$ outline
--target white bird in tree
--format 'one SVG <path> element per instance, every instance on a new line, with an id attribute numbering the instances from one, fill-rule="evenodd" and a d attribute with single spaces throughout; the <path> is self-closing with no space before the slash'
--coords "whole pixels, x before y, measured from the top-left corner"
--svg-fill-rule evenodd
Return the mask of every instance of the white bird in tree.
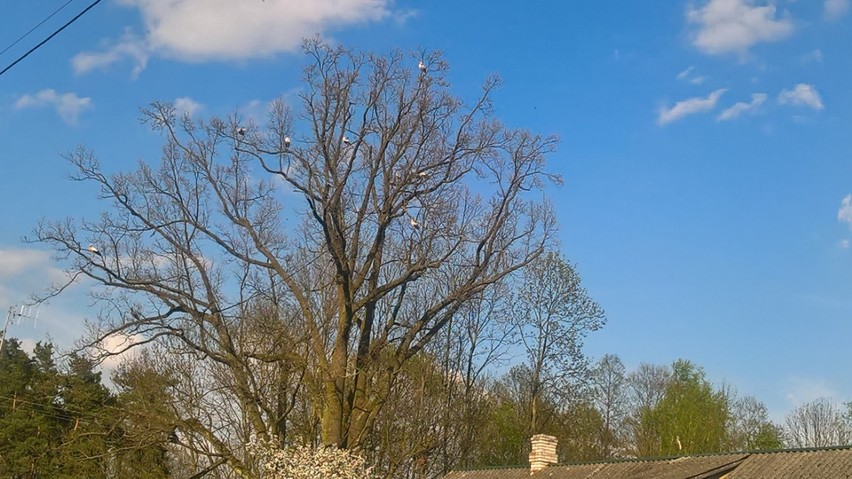
<path id="1" fill-rule="evenodd" d="M 421 179 L 426 179 L 429 177 L 429 173 L 425 171 L 419 171 L 417 174 L 417 176 Z"/>
<path id="2" fill-rule="evenodd" d="M 409 223 L 411 227 L 415 229 L 419 229 L 421 225 L 420 224 L 415 218 L 415 216 L 410 213 L 406 207 L 405 212 L 405 213 L 409 218 Z"/>
<path id="3" fill-rule="evenodd" d="M 95 246 L 90 244 L 87 248 L 87 252 L 88 251 L 98 256 L 103 256 Z"/>
<path id="4" fill-rule="evenodd" d="M 289 136 L 286 136 L 284 139 L 284 143 L 285 149 L 289 149 L 291 142 L 291 140 Z"/>
<path id="5" fill-rule="evenodd" d="M 351 144 L 351 140 L 347 137 L 345 135 L 342 139 L 342 140 L 345 145 L 349 145 Z"/>
<path id="6" fill-rule="evenodd" d="M 425 63 L 421 60 L 420 59 L 418 66 L 419 69 L 422 74 L 424 74 L 427 72 L 427 68 Z"/>

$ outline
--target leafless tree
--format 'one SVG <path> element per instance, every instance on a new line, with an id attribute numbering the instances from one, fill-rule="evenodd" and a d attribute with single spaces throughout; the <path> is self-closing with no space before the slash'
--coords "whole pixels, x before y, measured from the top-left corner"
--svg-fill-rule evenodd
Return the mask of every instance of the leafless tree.
<path id="1" fill-rule="evenodd" d="M 628 413 L 630 404 L 629 387 L 625 367 L 619 357 L 611 354 L 606 354 L 597 362 L 592 370 L 591 379 L 591 397 L 602 418 L 602 428 L 600 432 L 600 444 L 603 455 L 607 457 L 618 456 L 624 446 L 624 423 Z"/>
<path id="2" fill-rule="evenodd" d="M 649 413 L 655 409 L 665 395 L 672 373 L 671 369 L 667 366 L 642 363 L 637 369 L 628 375 L 628 380 L 631 391 L 631 413 L 627 421 L 633 449 L 632 454 L 639 457 L 646 457 L 653 454 L 659 450 L 658 437 L 656 426 L 648 417 Z"/>
<path id="3" fill-rule="evenodd" d="M 304 44 L 308 62 L 298 108 L 276 102 L 265 126 L 235 117 L 204 122 L 178 116 L 172 104 L 155 103 L 143 113 L 146 122 L 166 138 L 159 167 L 142 161 L 134 172 L 108 173 L 90 150 L 79 148 L 67 157 L 76 170 L 75 179 L 96 184 L 109 207 L 98 220 L 43 221 L 35 232 L 35 240 L 53 245 L 72 277 L 86 276 L 100 285 L 94 292 L 102 311 L 93 344 L 111 334 L 137 335 L 144 342 L 164 341 L 173 353 L 216 364 L 218 374 L 251 434 L 266 439 L 282 433 L 281 415 L 289 400 L 270 401 L 269 364 L 273 365 L 311 395 L 311 405 L 319 421 L 322 444 L 356 449 L 366 442 L 403 366 L 427 347 L 468 304 L 535 259 L 552 244 L 556 226 L 549 204 L 535 191 L 558 178 L 545 172 L 544 157 L 554 149 L 555 139 L 505 127 L 494 117 L 489 99 L 499 81 L 486 80 L 481 96 L 469 102 L 450 94 L 446 66 L 438 54 L 369 56 L 312 40 Z M 217 428 L 194 422 L 214 456 L 224 458 L 237 472 L 247 469 Z M 274 333 L 261 336 L 249 317 L 262 317 L 261 325 Z M 417 68 L 418 57 L 426 64 L 425 72 Z"/>
<path id="4" fill-rule="evenodd" d="M 523 270 L 513 316 L 530 373 L 529 382 L 530 418 L 529 435 L 539 432 L 546 419 L 539 412 L 539 404 L 547 391 L 565 396 L 570 395 L 571 381 L 583 377 L 588 371 L 587 361 L 582 351 L 583 341 L 588 332 L 599 329 L 605 322 L 603 310 L 592 300 L 581 286 L 580 278 L 573 266 L 561 258 L 558 253 L 547 252 Z"/>
<path id="5" fill-rule="evenodd" d="M 783 436 L 781 428 L 771 421 L 766 406 L 753 396 L 745 396 L 736 400 L 732 395 L 729 401 L 730 411 L 728 430 L 729 439 L 728 450 L 747 451 L 765 449 L 776 449 L 783 446 L 781 440 Z"/>
<path id="6" fill-rule="evenodd" d="M 852 427 L 843 410 L 826 398 L 820 398 L 800 406 L 788 414 L 785 419 L 785 430 L 787 437 L 788 445 L 792 447 L 820 447 L 848 445 L 852 439 Z"/>

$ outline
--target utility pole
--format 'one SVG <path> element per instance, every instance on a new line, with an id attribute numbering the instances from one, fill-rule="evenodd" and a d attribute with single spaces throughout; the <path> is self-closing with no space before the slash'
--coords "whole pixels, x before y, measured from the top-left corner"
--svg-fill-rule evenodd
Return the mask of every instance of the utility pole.
<path id="1" fill-rule="evenodd" d="M 27 318 L 37 320 L 39 310 L 37 309 L 34 316 L 32 313 L 32 308 L 30 307 L 13 305 L 9 308 L 2 332 L 2 337 L 0 337 L 0 353 L 2 353 L 3 347 L 5 344 L 9 325 L 13 318 Z"/>

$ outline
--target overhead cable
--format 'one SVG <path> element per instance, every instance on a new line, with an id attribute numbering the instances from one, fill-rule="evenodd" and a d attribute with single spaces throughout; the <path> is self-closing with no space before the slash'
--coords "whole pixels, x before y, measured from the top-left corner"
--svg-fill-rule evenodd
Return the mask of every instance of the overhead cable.
<path id="1" fill-rule="evenodd" d="M 17 64 L 61 32 L 90 10 L 103 0 L 96 0 L 82 11 L 46 38 L 42 41 L 6 67 L 0 72 L 0 76 L 1 76 Z"/>

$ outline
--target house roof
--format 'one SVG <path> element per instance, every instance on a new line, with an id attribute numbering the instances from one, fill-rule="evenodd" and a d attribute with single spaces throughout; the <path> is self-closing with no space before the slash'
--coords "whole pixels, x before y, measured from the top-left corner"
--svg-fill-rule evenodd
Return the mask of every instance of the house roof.
<path id="1" fill-rule="evenodd" d="M 852 447 L 836 447 L 832 448 L 805 449 L 683 456 L 654 459 L 620 460 L 593 463 L 552 465 L 532 475 L 527 467 L 459 471 L 452 471 L 445 479 L 637 479 L 831 479 L 852 478 Z"/>

